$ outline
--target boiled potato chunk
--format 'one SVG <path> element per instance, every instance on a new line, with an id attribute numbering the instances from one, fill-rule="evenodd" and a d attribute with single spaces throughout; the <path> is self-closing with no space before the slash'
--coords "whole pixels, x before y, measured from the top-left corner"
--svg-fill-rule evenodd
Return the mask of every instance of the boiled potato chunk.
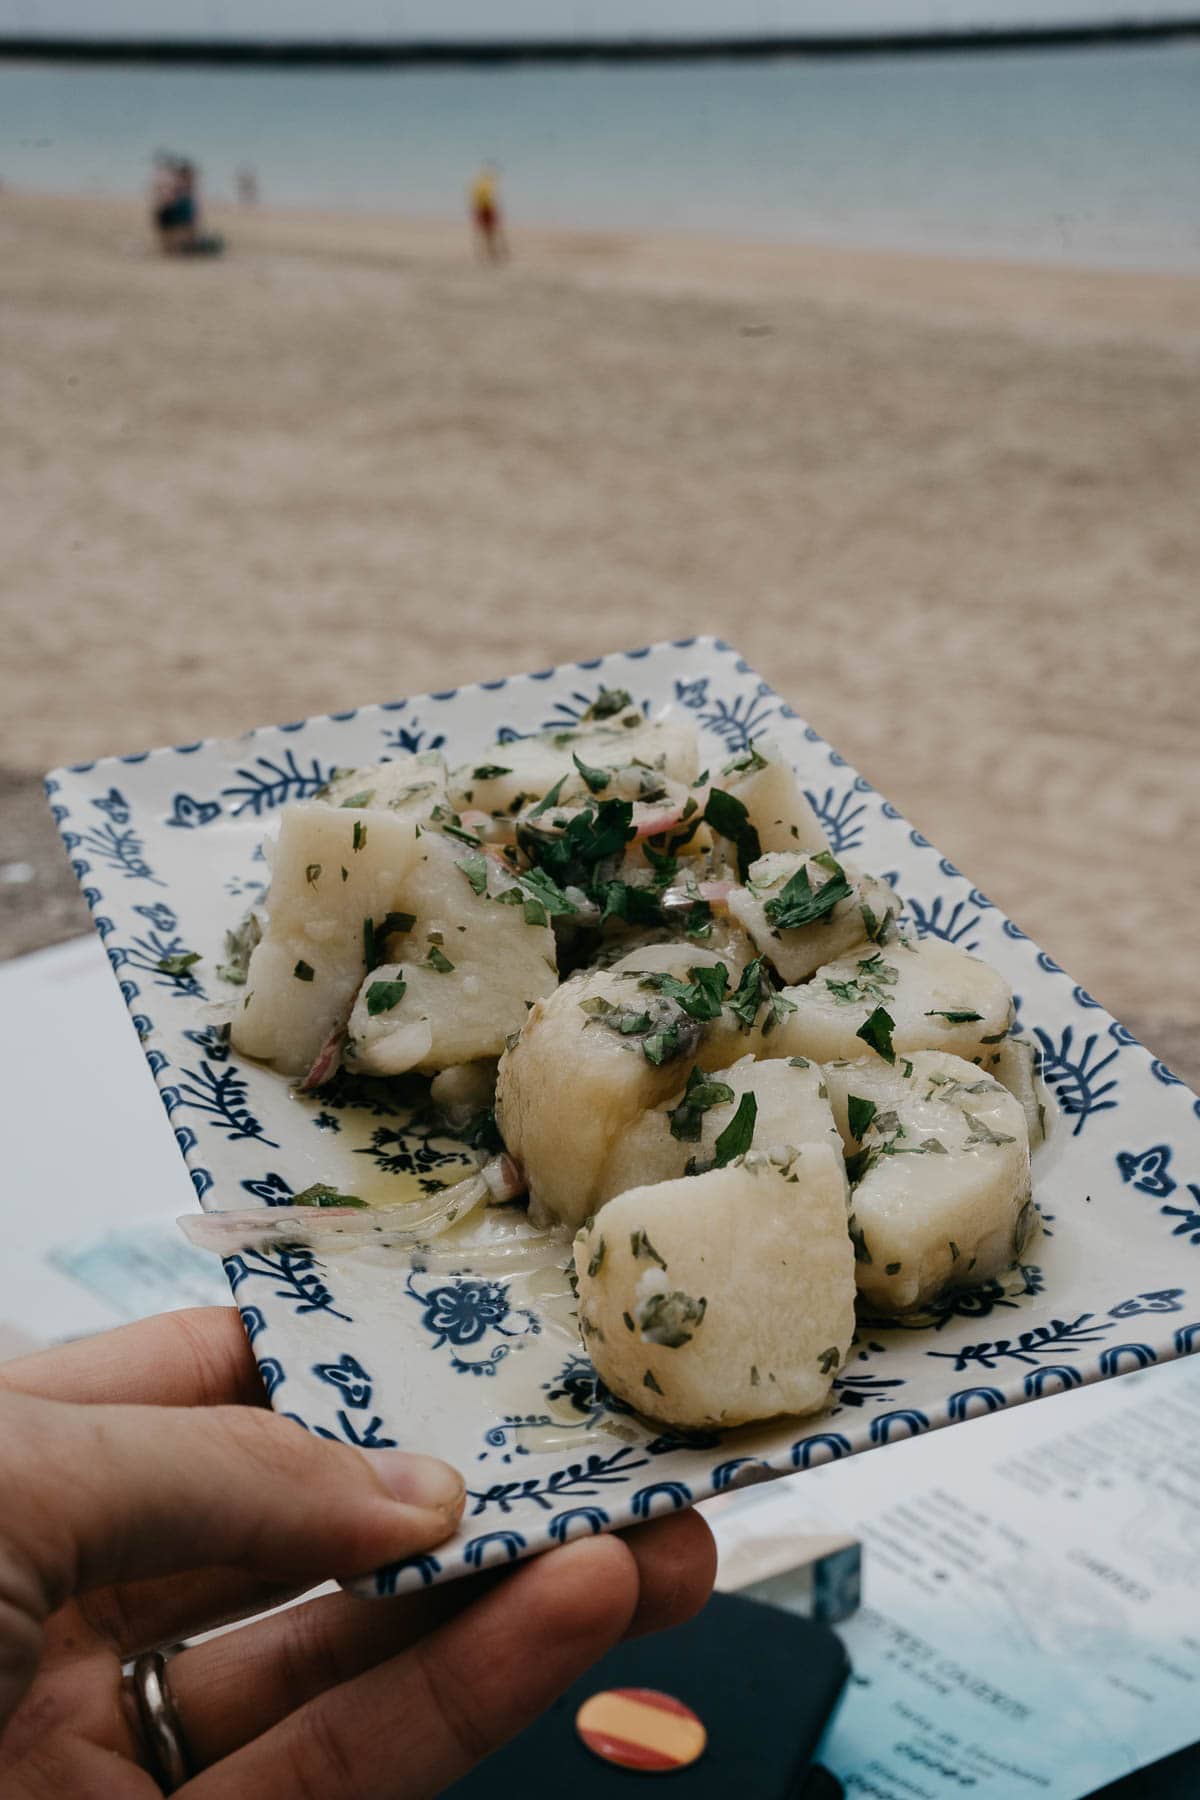
<path id="1" fill-rule="evenodd" d="M 691 1067 L 723 1067 L 742 1052 L 754 1053 L 761 1047 L 763 1007 L 748 1028 L 726 1004 L 712 1020 L 691 1018 L 675 999 L 643 983 L 659 975 L 686 980 L 690 969 L 717 967 L 720 958 L 686 944 L 648 946 L 624 960 L 629 965 L 577 974 L 532 1008 L 517 1040 L 501 1059 L 497 1089 L 497 1123 L 508 1150 L 524 1166 L 529 1186 L 531 1216 L 538 1225 L 558 1222 L 577 1226 L 596 1209 L 603 1188 L 605 1164 L 637 1117 L 680 1087 Z"/>
<path id="2" fill-rule="evenodd" d="M 553 992 L 557 979 L 553 933 L 546 923 L 526 923 L 522 904 L 507 904 L 499 897 L 514 884 L 497 860 L 470 853 L 457 841 L 427 830 L 422 832 L 402 889 L 404 907 L 413 920 L 408 930 L 389 939 L 389 947 L 400 946 L 398 959 L 366 973 L 354 1005 L 345 1052 L 346 1066 L 358 1072 L 392 1076 L 412 1070 L 428 1073 L 502 1053 L 507 1036 L 523 1027 L 531 1003 Z M 472 867 L 485 887 L 477 893 L 465 865 Z"/>
<path id="3" fill-rule="evenodd" d="M 841 1154 L 841 1143 L 820 1067 L 807 1061 L 758 1060 L 748 1056 L 728 1068 L 703 1072 L 697 1069 L 668 1100 L 640 1115 L 612 1150 L 598 1191 L 600 1203 L 629 1188 L 682 1177 L 691 1161 L 703 1165 L 714 1161 L 718 1137 L 729 1127 L 745 1094 L 753 1094 L 757 1111 L 748 1148 L 768 1151 L 786 1146 L 802 1148 L 825 1142 Z M 717 1097 L 722 1088 L 730 1098 Z"/>
<path id="4" fill-rule="evenodd" d="M 873 1054 L 875 1046 L 857 1035 L 879 1011 L 891 1019 L 890 1038 L 895 1053 L 940 1048 L 982 1063 L 996 1050 L 1012 1020 L 1011 991 L 1002 976 L 982 961 L 935 937 L 913 939 L 898 937 L 882 946 L 866 945 L 821 968 L 807 984 L 784 989 L 784 996 L 794 1007 L 780 1026 L 774 1054 L 801 1054 L 821 1063 Z"/>
<path id="5" fill-rule="evenodd" d="M 574 1259 L 579 1281 L 579 1319 L 585 1347 L 606 1386 L 640 1412 L 675 1428 L 709 1429 L 821 1408 L 854 1334 L 854 1253 L 848 1237 L 840 1157 L 822 1143 L 773 1157 L 759 1151 L 722 1169 L 627 1191 L 615 1197 L 577 1238 Z"/>
<path id="6" fill-rule="evenodd" d="M 376 809 L 344 809 L 319 801 L 293 803 L 282 812 L 278 838 L 269 851 L 272 872 L 264 937 L 251 955 L 243 1000 L 231 1022 L 231 1043 L 242 1053 L 274 1063 L 284 1074 L 299 1075 L 307 1071 L 329 1034 L 344 1022 L 364 972 L 364 920 L 376 920 L 401 907 L 421 847 L 414 826 L 404 818 Z"/>
<path id="7" fill-rule="evenodd" d="M 645 720 L 639 708 L 629 705 L 602 719 L 585 717 L 578 725 L 512 742 L 495 744 L 473 761 L 453 770 L 450 782 L 451 804 L 496 815 L 513 816 L 551 791 L 559 780 L 574 784 L 580 779 L 574 755 L 591 768 L 620 769 L 638 762 L 685 786 L 695 781 L 698 766 L 695 730 L 686 716 L 668 711 L 657 719 Z"/>
<path id="8" fill-rule="evenodd" d="M 858 1289 L 874 1311 L 896 1315 L 928 1307 L 951 1289 L 976 1285 L 1000 1273 L 1020 1258 L 1038 1223 L 1032 1204 L 1028 1137 L 1022 1105 L 996 1080 L 960 1057 L 924 1050 L 889 1066 L 878 1058 L 826 1065 L 825 1079 L 846 1150 L 851 1183 L 851 1225 Z"/>
<path id="9" fill-rule="evenodd" d="M 748 933 L 759 953 L 768 957 L 784 982 L 800 982 L 856 945 L 887 936 L 889 919 L 900 911 L 900 901 L 889 886 L 824 856 L 821 861 L 801 854 L 776 852 L 763 856 L 751 865 L 745 886 L 733 888 L 728 901 L 729 912 Z M 822 911 L 822 892 L 831 886 L 840 897 Z M 804 921 L 788 927 L 789 918 Z"/>
<path id="10" fill-rule="evenodd" d="M 425 820 L 436 805 L 445 802 L 447 777 L 444 758 L 438 750 L 416 754 L 401 753 L 388 762 L 337 773 L 319 798 L 336 807 L 364 806 L 386 809 L 406 818 Z"/>
<path id="11" fill-rule="evenodd" d="M 790 851 L 820 852 L 830 847 L 798 776 L 778 745 L 758 740 L 723 768 L 715 784 L 733 795 L 747 808 L 751 824 L 756 828 L 763 853 Z"/>

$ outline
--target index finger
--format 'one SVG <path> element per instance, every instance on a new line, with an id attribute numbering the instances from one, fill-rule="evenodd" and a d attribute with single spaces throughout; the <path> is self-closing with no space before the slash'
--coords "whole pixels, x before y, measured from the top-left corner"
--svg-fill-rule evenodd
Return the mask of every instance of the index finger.
<path id="1" fill-rule="evenodd" d="M 232 1307 L 186 1308 L 13 1360 L 0 1366 L 0 1386 L 43 1398 L 86 1403 L 163 1405 L 179 1407 L 236 1404 L 265 1405 L 265 1393 L 236 1309 Z"/>

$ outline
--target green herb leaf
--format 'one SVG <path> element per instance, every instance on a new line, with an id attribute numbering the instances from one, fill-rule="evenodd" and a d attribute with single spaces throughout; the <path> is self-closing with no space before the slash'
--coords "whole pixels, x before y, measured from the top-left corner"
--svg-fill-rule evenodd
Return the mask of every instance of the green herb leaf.
<path id="1" fill-rule="evenodd" d="M 312 982 L 314 978 L 314 970 L 306 961 L 298 960 L 294 967 L 293 973 L 295 978 L 305 982 Z"/>
<path id="2" fill-rule="evenodd" d="M 902 1262 L 897 1261 L 885 1265 L 885 1274 L 889 1276 L 893 1276 L 899 1273 L 903 1267 Z"/>
<path id="3" fill-rule="evenodd" d="M 441 974 L 447 974 L 454 971 L 455 966 L 444 954 L 437 944 L 430 944 L 425 963 Z"/>
<path id="4" fill-rule="evenodd" d="M 305 874 L 306 882 L 310 885 L 315 885 L 319 878 L 322 872 L 322 865 L 319 863 L 311 863 L 306 866 Z"/>
<path id="5" fill-rule="evenodd" d="M 713 917 L 711 905 L 707 901 L 699 900 L 691 905 L 684 920 L 684 931 L 686 936 L 702 940 L 711 937 L 713 928 Z"/>
<path id="6" fill-rule="evenodd" d="M 647 1060 L 656 1066 L 660 1066 L 683 1052 L 685 1045 L 685 1040 L 680 1023 L 676 1023 L 651 1033 L 644 1038 L 642 1046 L 643 1052 Z"/>
<path id="7" fill-rule="evenodd" d="M 895 1021 L 883 1006 L 877 1006 L 855 1035 L 873 1049 L 887 1062 L 894 1064 L 895 1058 L 892 1037 Z"/>
<path id="8" fill-rule="evenodd" d="M 584 714 L 584 718 L 599 721 L 609 718 L 632 707 L 634 702 L 628 690 L 601 688 L 596 698 Z"/>
<path id="9" fill-rule="evenodd" d="M 602 906 L 601 924 L 614 916 L 629 923 L 657 925 L 663 923 L 664 917 L 659 898 L 653 889 L 615 880 L 602 885 L 597 894 Z"/>
<path id="10" fill-rule="evenodd" d="M 663 1391 L 654 1376 L 651 1370 L 647 1369 L 644 1374 L 643 1381 L 643 1386 L 662 1397 Z"/>
<path id="11" fill-rule="evenodd" d="M 636 1318 L 643 1340 L 667 1348 L 678 1348 L 690 1341 L 703 1321 L 707 1305 L 706 1298 L 695 1299 L 683 1290 L 651 1294 L 638 1309 Z"/>
<path id="12" fill-rule="evenodd" d="M 693 1142 L 700 1140 L 703 1115 L 714 1106 L 730 1101 L 734 1098 L 733 1089 L 724 1082 L 711 1080 L 697 1067 L 690 1072 L 684 1094 L 678 1105 L 667 1113 L 671 1135 L 680 1141 Z"/>
<path id="13" fill-rule="evenodd" d="M 159 972 L 178 977 L 186 975 L 193 966 L 201 960 L 201 953 L 189 952 L 181 952 L 161 958 L 155 966 Z"/>
<path id="14" fill-rule="evenodd" d="M 356 821 L 353 828 L 352 845 L 354 851 L 358 852 L 365 846 L 367 839 L 367 826 L 360 821 Z"/>
<path id="15" fill-rule="evenodd" d="M 336 1187 L 320 1183 L 315 1183 L 301 1191 L 292 1195 L 288 1204 L 295 1206 L 302 1206 L 323 1208 L 343 1207 L 365 1210 L 367 1203 L 356 1195 L 342 1195 Z"/>
<path id="16" fill-rule="evenodd" d="M 478 781 L 489 781 L 503 776 L 512 773 L 511 769 L 505 766 L 490 764 L 484 764 L 473 769 L 472 778 Z"/>
<path id="17" fill-rule="evenodd" d="M 473 892 L 480 897 L 487 893 L 488 870 L 488 862 L 482 851 L 473 849 L 459 861 L 459 866 L 463 872 Z"/>
<path id="18" fill-rule="evenodd" d="M 703 816 L 705 822 L 716 832 L 730 841 L 735 846 L 740 878 L 745 881 L 750 866 L 762 855 L 759 833 L 750 821 L 748 809 L 736 796 L 718 788 L 712 788 L 709 792 Z"/>
<path id="19" fill-rule="evenodd" d="M 357 793 L 343 800 L 340 804 L 343 809 L 361 809 L 369 806 L 374 797 L 374 789 Z"/>
<path id="20" fill-rule="evenodd" d="M 367 990 L 366 999 L 368 1015 L 373 1016 L 389 1011 L 398 1004 L 406 992 L 407 984 L 403 978 L 373 982 Z"/>
<path id="21" fill-rule="evenodd" d="M 981 1143 L 999 1145 L 1016 1142 L 1015 1137 L 994 1131 L 984 1120 L 964 1109 L 964 1116 L 969 1126 L 969 1134 L 966 1142 L 967 1146 Z"/>
<path id="22" fill-rule="evenodd" d="M 735 773 L 743 774 L 763 769 L 768 766 L 768 760 L 762 756 L 752 742 L 746 749 L 723 766 L 722 774 L 727 775 Z"/>
<path id="23" fill-rule="evenodd" d="M 388 912 L 380 923 L 375 926 L 376 937 L 381 942 L 393 934 L 402 934 L 411 931 L 415 923 L 415 915 L 407 912 L 395 911 Z"/>
<path id="24" fill-rule="evenodd" d="M 723 1001 L 728 989 L 728 972 L 724 964 L 700 966 L 689 969 L 687 983 L 665 973 L 650 973 L 639 978 L 639 988 L 657 991 L 676 1001 L 689 1017 L 702 1021 L 716 1020 L 720 1015 Z"/>
<path id="25" fill-rule="evenodd" d="M 839 902 L 850 897 L 853 891 L 840 866 L 835 865 L 836 871 L 817 891 L 811 888 L 807 864 L 801 864 L 779 893 L 765 902 L 764 914 L 769 924 L 776 930 L 793 930 L 815 922 L 829 914 Z"/>
<path id="26" fill-rule="evenodd" d="M 773 992 L 764 958 L 758 957 L 745 966 L 737 988 L 727 1002 L 744 1030 L 753 1028 L 762 1000 Z"/>
<path id="27" fill-rule="evenodd" d="M 631 1253 L 635 1259 L 644 1257 L 658 1264 L 665 1271 L 668 1265 L 654 1248 L 644 1230 L 638 1228 L 630 1235 L 630 1245 Z"/>
<path id="28" fill-rule="evenodd" d="M 534 818 L 539 817 L 558 803 L 559 797 L 567 779 L 564 775 L 550 788 L 536 806 L 532 808 L 529 817 Z"/>
<path id="29" fill-rule="evenodd" d="M 606 1239 L 601 1235 L 587 1265 L 587 1275 L 594 1278 L 600 1271 L 606 1256 Z"/>
<path id="30" fill-rule="evenodd" d="M 362 923 L 363 946 L 365 966 L 368 972 L 377 966 L 377 953 L 375 928 L 373 919 L 366 917 Z"/>
<path id="31" fill-rule="evenodd" d="M 851 1135 L 859 1142 L 875 1117 L 877 1110 L 876 1102 L 853 1095 L 848 1095 L 848 1122 Z"/>
<path id="32" fill-rule="evenodd" d="M 931 1017 L 939 1017 L 951 1024 L 960 1024 L 980 1021 L 983 1017 L 978 1012 L 967 1010 L 934 1010 L 925 1012 L 924 1016 Z"/>
<path id="33" fill-rule="evenodd" d="M 757 1116 L 757 1099 L 753 1092 L 749 1091 L 743 1094 L 733 1118 L 716 1140 L 714 1166 L 720 1168 L 742 1155 L 751 1147 Z"/>
<path id="34" fill-rule="evenodd" d="M 836 1346 L 831 1346 L 821 1352 L 818 1358 L 818 1365 L 821 1374 L 829 1374 L 836 1370 L 840 1363 L 840 1352 Z"/>
<path id="35" fill-rule="evenodd" d="M 572 753 L 572 760 L 578 772 L 588 788 L 593 793 L 599 793 L 609 786 L 612 778 L 611 771 L 586 764 L 576 753 Z"/>

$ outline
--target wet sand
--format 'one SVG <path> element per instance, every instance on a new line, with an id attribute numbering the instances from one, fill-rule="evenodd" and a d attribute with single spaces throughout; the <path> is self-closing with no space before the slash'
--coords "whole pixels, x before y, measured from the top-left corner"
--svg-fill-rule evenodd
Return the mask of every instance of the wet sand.
<path id="1" fill-rule="evenodd" d="M 231 243 L 221 262 L 165 263 L 150 254 L 138 206 L 0 193 L 3 708 L 0 714 L 0 952 L 11 953 L 81 926 L 29 780 L 52 763 L 246 727 L 704 630 L 725 635 L 944 851 L 1175 1067 L 1200 1076 L 1200 956 L 1194 951 L 1200 652 L 1200 281 L 670 238 L 516 233 L 514 263 L 496 271 L 472 262 L 459 226 L 267 211 L 213 217 Z"/>

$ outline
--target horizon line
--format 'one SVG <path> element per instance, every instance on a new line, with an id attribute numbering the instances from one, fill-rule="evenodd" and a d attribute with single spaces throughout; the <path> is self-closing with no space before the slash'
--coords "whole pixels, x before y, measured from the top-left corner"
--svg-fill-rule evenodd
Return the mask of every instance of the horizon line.
<path id="1" fill-rule="evenodd" d="M 535 63 L 746 60 L 897 55 L 1025 49 L 1063 49 L 1100 44 L 1122 45 L 1200 36 L 1200 14 L 1149 20 L 1117 19 L 1092 23 L 987 27 L 948 30 L 720 35 L 697 37 L 549 38 L 414 40 L 88 37 L 70 34 L 0 33 L 0 60 L 173 64 L 252 64 L 285 67 L 335 65 L 448 66 Z"/>

